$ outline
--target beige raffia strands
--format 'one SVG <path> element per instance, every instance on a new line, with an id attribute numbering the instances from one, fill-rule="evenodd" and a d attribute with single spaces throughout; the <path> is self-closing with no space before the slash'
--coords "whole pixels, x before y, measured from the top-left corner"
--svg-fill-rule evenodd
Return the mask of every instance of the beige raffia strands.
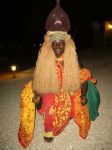
<path id="1" fill-rule="evenodd" d="M 40 50 L 36 64 L 35 71 L 34 70 L 33 88 L 36 92 L 41 94 L 46 93 L 58 93 L 59 91 L 58 79 L 56 71 L 56 59 L 51 47 L 50 36 L 55 33 L 54 32 L 48 31 L 45 36 L 44 38 L 44 42 L 41 47 Z M 76 48 L 74 43 L 70 35 L 65 32 L 59 31 L 57 32 L 65 35 L 65 43 L 64 62 L 64 69 L 63 82 L 62 86 L 63 90 L 67 92 L 74 91 L 80 87 L 79 74 L 79 67 L 77 57 Z"/>

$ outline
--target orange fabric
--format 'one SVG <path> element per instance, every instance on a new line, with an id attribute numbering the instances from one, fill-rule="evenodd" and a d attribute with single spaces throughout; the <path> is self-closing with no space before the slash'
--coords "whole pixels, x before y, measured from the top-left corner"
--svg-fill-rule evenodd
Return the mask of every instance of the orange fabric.
<path id="1" fill-rule="evenodd" d="M 79 90 L 78 89 L 75 93 L 74 98 L 75 96 L 74 105 L 74 110 L 75 108 L 74 113 L 75 111 L 74 118 L 75 122 L 78 124 L 79 128 L 79 133 L 81 137 L 85 139 L 86 138 L 89 131 L 91 122 L 90 123 L 89 113 L 87 105 L 83 106 L 81 105 L 80 100 L 81 91 Z M 80 83 L 82 83 L 86 81 L 87 80 L 92 80 L 90 81 L 94 83 L 94 84 L 96 83 L 96 79 L 93 78 L 89 70 L 84 68 L 85 69 L 81 69 L 80 72 Z"/>
<path id="2" fill-rule="evenodd" d="M 69 93 L 64 93 L 62 90 L 57 96 L 56 94 L 55 101 L 55 111 L 53 125 L 53 133 L 55 136 L 59 134 L 64 129 L 68 122 L 69 122 L 70 118 L 71 111 L 73 111 L 73 108 L 71 109 L 71 101 Z M 72 105 L 72 107 L 74 106 L 74 119 L 76 123 L 79 127 L 79 133 L 82 138 L 86 138 L 87 135 L 89 131 L 90 127 L 90 122 L 89 113 L 87 105 L 83 106 L 82 106 L 80 102 L 80 98 L 81 92 L 79 88 L 74 94 L 74 105 Z M 95 82 L 97 81 L 95 79 L 91 77 L 91 74 L 89 70 L 84 68 L 80 70 L 80 82 L 82 83 L 87 80 L 91 80 Z M 60 80 L 58 81 L 62 80 L 62 77 L 59 77 L 63 74 L 59 72 L 62 72 L 61 67 L 58 67 L 59 65 L 59 63 L 57 66 L 58 68 L 58 76 Z M 63 82 L 58 82 L 61 83 Z"/>
<path id="3" fill-rule="evenodd" d="M 59 134 L 64 128 L 67 124 L 70 118 L 71 106 L 71 102 L 70 95 L 67 93 L 62 92 L 64 93 L 59 93 L 59 94 L 55 96 L 55 106 L 54 104 L 55 112 L 53 118 L 54 118 L 53 121 L 53 133 L 55 136 Z"/>
<path id="4" fill-rule="evenodd" d="M 87 135 L 90 128 L 90 122 L 89 113 L 87 105 L 83 106 L 81 105 L 80 100 L 81 91 L 79 90 L 76 92 L 75 93 L 74 98 L 75 96 L 74 105 L 74 110 L 75 108 L 74 113 L 75 111 L 74 115 L 74 119 L 76 123 L 79 127 L 79 133 L 82 138 L 86 138 Z"/>
<path id="5" fill-rule="evenodd" d="M 35 120 L 35 105 L 32 101 L 33 94 L 32 87 L 32 82 L 30 82 L 26 85 L 25 86 L 21 94 L 21 106 L 20 104 L 21 112 L 20 121 L 20 125 L 18 133 L 18 138 L 21 145 L 25 148 L 29 145 L 32 139 L 33 135 Z"/>
<path id="6" fill-rule="evenodd" d="M 82 83 L 87 80 L 91 80 L 92 83 L 93 81 L 94 85 L 96 83 L 96 79 L 92 77 L 92 76 L 89 70 L 84 68 L 85 69 L 81 69 L 80 72 L 80 83 Z"/>

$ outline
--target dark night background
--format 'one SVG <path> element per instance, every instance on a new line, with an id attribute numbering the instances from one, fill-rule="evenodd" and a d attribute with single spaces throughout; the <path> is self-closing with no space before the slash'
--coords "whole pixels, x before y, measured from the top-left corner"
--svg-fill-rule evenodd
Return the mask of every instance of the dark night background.
<path id="1" fill-rule="evenodd" d="M 4 71 L 8 71 L 9 67 L 11 64 L 15 64 L 18 66 L 18 70 L 22 70 L 35 65 L 35 62 L 37 57 L 39 46 L 43 39 L 43 36 L 45 32 L 44 28 L 46 19 L 48 15 L 54 7 L 56 2 L 54 1 L 56 0 L 36 0 L 28 1 L 24 0 L 8 1 L 4 0 L 3 2 L 0 2 L 0 59 L 1 57 L 0 62 L 1 67 L 0 68 L 0 72 Z M 62 8 L 65 10 L 69 17 L 71 22 L 71 26 L 72 30 L 70 32 L 76 44 L 77 50 L 79 51 L 83 50 L 87 48 L 91 48 L 93 47 L 92 42 L 92 36 L 91 23 L 93 22 L 97 22 L 101 21 L 110 20 L 112 19 L 112 12 L 111 5 L 109 0 L 104 1 L 104 2 L 100 0 L 87 1 L 77 0 L 60 0 Z"/>

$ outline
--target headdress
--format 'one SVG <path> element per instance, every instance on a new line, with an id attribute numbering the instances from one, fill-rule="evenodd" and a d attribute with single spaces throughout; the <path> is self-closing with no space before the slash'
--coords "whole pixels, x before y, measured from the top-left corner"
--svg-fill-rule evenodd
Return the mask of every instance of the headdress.
<path id="1" fill-rule="evenodd" d="M 46 21 L 45 28 L 46 30 L 51 31 L 60 31 L 67 32 L 71 29 L 70 22 L 69 18 L 65 11 L 61 8 L 59 1 L 60 0 L 57 0 L 57 3 L 55 7 L 48 16 Z"/>
<path id="2" fill-rule="evenodd" d="M 60 40 L 65 41 L 65 34 L 64 33 L 59 31 L 60 32 L 52 32 L 50 36 L 50 42 L 52 43 L 54 41 L 59 41 Z"/>

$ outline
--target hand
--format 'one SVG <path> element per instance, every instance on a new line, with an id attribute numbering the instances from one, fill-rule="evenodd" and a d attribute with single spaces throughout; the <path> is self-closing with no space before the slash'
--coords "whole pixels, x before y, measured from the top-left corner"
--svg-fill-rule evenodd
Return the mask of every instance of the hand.
<path id="1" fill-rule="evenodd" d="M 88 88 L 88 84 L 86 80 L 85 82 L 81 84 L 81 96 L 85 96 L 87 92 Z"/>
<path id="2" fill-rule="evenodd" d="M 82 106 L 86 105 L 88 101 L 86 97 L 84 96 L 82 97 L 81 98 L 81 104 Z"/>
<path id="3" fill-rule="evenodd" d="M 32 100 L 32 102 L 36 104 L 39 103 L 40 99 L 41 101 L 41 96 L 40 95 L 36 93 L 33 97 Z"/>

